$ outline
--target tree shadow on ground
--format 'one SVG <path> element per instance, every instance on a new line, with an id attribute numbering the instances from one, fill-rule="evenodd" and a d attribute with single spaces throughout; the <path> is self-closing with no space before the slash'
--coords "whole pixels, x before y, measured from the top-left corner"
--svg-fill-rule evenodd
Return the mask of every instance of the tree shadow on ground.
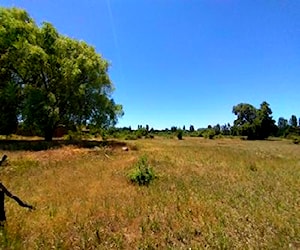
<path id="1" fill-rule="evenodd" d="M 116 147 L 121 147 L 126 146 L 125 142 L 116 141 L 112 140 L 104 141 L 80 140 L 54 140 L 50 142 L 49 142 L 42 140 L 0 140 L 0 150 L 13 151 L 23 150 L 34 151 L 38 151 L 50 149 L 59 148 L 64 146 L 73 145 L 82 148 L 86 148 L 103 147 L 107 146 L 115 148 Z"/>

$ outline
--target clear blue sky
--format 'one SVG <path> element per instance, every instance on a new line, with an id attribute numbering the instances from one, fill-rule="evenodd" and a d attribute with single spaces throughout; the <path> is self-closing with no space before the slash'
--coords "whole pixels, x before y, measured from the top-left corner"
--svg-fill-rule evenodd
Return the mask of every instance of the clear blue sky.
<path id="1" fill-rule="evenodd" d="M 193 125 L 197 128 L 217 124 L 232 123 L 235 117 L 231 112 L 234 105 L 243 102 L 249 103 L 257 107 L 265 100 L 269 103 L 276 121 L 281 116 L 289 119 L 292 114 L 300 117 L 300 0 L 294 0 L 86 0 L 1 0 L 0 6 L 10 7 L 14 6 L 26 9 L 39 25 L 43 21 L 51 22 L 63 34 L 73 38 L 85 40 L 88 44 L 93 45 L 100 54 L 112 63 L 109 73 L 116 89 L 113 95 L 116 102 L 124 106 L 125 116 L 119 120 L 118 126 L 131 126 L 135 128 L 140 124 L 162 129 L 173 126 Z"/>

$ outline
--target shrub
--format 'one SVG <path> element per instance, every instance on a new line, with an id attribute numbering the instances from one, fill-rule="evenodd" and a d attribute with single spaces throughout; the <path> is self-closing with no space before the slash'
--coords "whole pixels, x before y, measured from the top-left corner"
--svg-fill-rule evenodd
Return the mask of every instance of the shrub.
<path id="1" fill-rule="evenodd" d="M 117 139 L 123 139 L 124 136 L 123 133 L 119 132 L 115 132 L 112 134 L 112 138 Z"/>
<path id="2" fill-rule="evenodd" d="M 197 131 L 192 131 L 194 132 L 190 132 L 189 135 L 191 137 L 198 137 L 203 136 Z"/>
<path id="3" fill-rule="evenodd" d="M 156 177 L 155 172 L 154 174 L 153 168 L 149 165 L 148 160 L 146 156 L 142 156 L 134 166 L 134 168 L 129 172 L 128 177 L 131 182 L 135 184 L 148 186 Z"/>
<path id="4" fill-rule="evenodd" d="M 208 129 L 204 131 L 203 134 L 204 138 L 213 139 L 215 135 L 216 135 L 214 130 L 212 129 Z"/>
<path id="5" fill-rule="evenodd" d="M 214 136 L 212 136 L 214 137 L 209 139 L 220 139 L 224 138 L 224 135 L 220 134 Z"/>
<path id="6" fill-rule="evenodd" d="M 154 135 L 150 134 L 147 134 L 145 137 L 145 139 L 150 139 L 148 138 L 153 139 L 154 139 Z"/>
<path id="7" fill-rule="evenodd" d="M 183 131 L 181 130 L 180 129 L 177 133 L 177 138 L 180 140 L 184 139 L 183 138 Z"/>
<path id="8" fill-rule="evenodd" d="M 129 134 L 127 135 L 126 135 L 124 139 L 127 140 L 136 140 L 139 138 L 134 134 Z"/>
<path id="9" fill-rule="evenodd" d="M 139 139 L 141 139 L 143 136 L 143 131 L 139 129 L 140 130 L 136 130 L 135 132 L 135 136 Z"/>
<path id="10" fill-rule="evenodd" d="M 136 129 L 135 133 L 138 139 L 139 138 L 140 139 L 146 136 L 147 136 L 148 132 L 145 128 L 141 128 L 137 130 Z"/>

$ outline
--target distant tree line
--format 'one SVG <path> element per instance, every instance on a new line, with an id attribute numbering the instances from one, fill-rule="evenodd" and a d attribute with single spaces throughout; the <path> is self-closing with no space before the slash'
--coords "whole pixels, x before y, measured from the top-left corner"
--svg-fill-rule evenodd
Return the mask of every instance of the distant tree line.
<path id="1" fill-rule="evenodd" d="M 163 130 L 156 130 L 152 128 L 149 131 L 149 125 L 144 126 L 142 125 L 138 125 L 137 130 L 131 132 L 136 134 L 138 138 L 150 136 L 148 134 L 157 135 L 176 136 L 181 139 L 184 136 L 203 137 L 211 139 L 220 136 L 240 136 L 245 137 L 249 140 L 262 140 L 270 137 L 268 136 L 293 138 L 294 137 L 300 136 L 300 120 L 297 119 L 296 115 L 292 115 L 290 119 L 288 120 L 282 117 L 279 118 L 277 124 L 272 117 L 272 111 L 269 104 L 265 101 L 261 103 L 259 108 L 255 108 L 253 105 L 246 103 L 241 103 L 233 107 L 232 112 L 236 115 L 236 119 L 233 121 L 233 125 L 227 123 L 222 125 L 218 124 L 213 126 L 209 124 L 207 128 L 201 128 L 195 129 L 194 125 L 190 125 L 187 130 L 185 125 L 181 128 L 176 126 L 172 126 Z M 120 128 L 119 131 L 128 131 L 128 128 Z"/>

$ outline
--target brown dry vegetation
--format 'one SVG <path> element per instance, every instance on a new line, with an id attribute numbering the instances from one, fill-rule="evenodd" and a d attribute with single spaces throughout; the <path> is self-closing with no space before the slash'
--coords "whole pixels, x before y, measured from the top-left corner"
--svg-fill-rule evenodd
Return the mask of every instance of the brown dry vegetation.
<path id="1" fill-rule="evenodd" d="M 14 201 L 6 198 L 7 224 L 0 236 L 0 242 L 3 249 L 202 249 L 285 249 L 300 242 L 300 147 L 287 141 L 244 141 L 233 139 L 207 140 L 196 138 L 187 138 L 181 141 L 169 139 L 156 138 L 152 140 L 127 141 L 130 151 L 123 152 L 120 147 L 87 149 L 70 146 L 44 151 L 0 151 L 7 154 L 9 158 L 8 165 L 1 170 L 1 181 L 15 194 L 38 208 L 32 212 L 18 206 Z M 146 154 L 152 166 L 159 177 L 148 187 L 133 186 L 126 178 L 127 173 L 140 156 Z"/>

